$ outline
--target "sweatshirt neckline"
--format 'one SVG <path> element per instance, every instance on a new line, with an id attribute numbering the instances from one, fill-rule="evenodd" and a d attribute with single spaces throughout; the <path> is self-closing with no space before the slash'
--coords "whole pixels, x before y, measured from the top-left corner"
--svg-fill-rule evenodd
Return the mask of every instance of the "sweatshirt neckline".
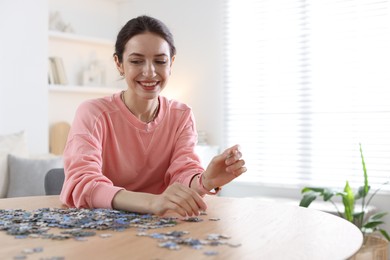
<path id="1" fill-rule="evenodd" d="M 166 100 L 160 96 L 158 97 L 159 101 L 159 107 L 157 115 L 154 120 L 148 123 L 144 122 L 140 120 L 133 114 L 128 110 L 126 106 L 123 102 L 121 98 L 121 92 L 119 92 L 114 94 L 114 100 L 118 107 L 119 107 L 120 111 L 127 121 L 134 125 L 137 128 L 144 131 L 149 132 L 153 130 L 158 126 L 162 119 L 165 113 L 166 104 Z"/>

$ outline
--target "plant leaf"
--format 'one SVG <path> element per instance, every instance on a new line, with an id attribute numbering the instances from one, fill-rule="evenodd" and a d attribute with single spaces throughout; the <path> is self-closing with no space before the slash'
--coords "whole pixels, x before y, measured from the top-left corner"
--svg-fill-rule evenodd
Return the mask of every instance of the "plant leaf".
<path id="1" fill-rule="evenodd" d="M 324 201 L 327 201 L 331 199 L 331 198 L 337 193 L 332 190 L 328 188 L 325 188 L 323 191 L 323 195 L 322 193 Z"/>
<path id="2" fill-rule="evenodd" d="M 390 237 L 388 233 L 384 230 L 383 229 L 379 229 L 380 233 L 389 241 L 390 241 Z"/>
<path id="3" fill-rule="evenodd" d="M 317 194 L 318 193 L 310 191 L 312 192 L 310 192 L 305 194 L 301 200 L 299 206 L 304 207 L 308 207 L 311 203 L 313 201 L 317 198 Z"/>
<path id="4" fill-rule="evenodd" d="M 368 194 L 369 190 L 368 182 L 368 178 L 365 162 L 362 150 L 362 147 L 360 143 L 359 144 L 360 148 L 360 152 L 362 161 L 362 165 L 364 174 L 364 188 L 363 190 L 362 197 L 364 197 Z"/>
<path id="5" fill-rule="evenodd" d="M 353 217 L 353 223 L 360 229 L 362 228 L 364 215 L 365 213 L 364 211 L 360 211 L 358 212 L 354 212 Z"/>
<path id="6" fill-rule="evenodd" d="M 359 212 L 356 213 L 355 211 L 354 216 L 356 218 L 362 217 L 361 216 L 365 213 L 361 211 Z"/>
<path id="7" fill-rule="evenodd" d="M 301 192 L 302 193 L 311 192 L 309 191 L 317 192 L 322 194 L 325 188 L 315 187 L 304 187 Z"/>
<path id="8" fill-rule="evenodd" d="M 341 196 L 342 196 L 342 197 L 347 195 L 347 193 L 343 191 L 344 192 L 338 192 L 334 195 Z"/>
<path id="9" fill-rule="evenodd" d="M 363 225 L 363 228 L 368 228 L 377 229 L 377 226 L 385 223 L 382 221 L 369 221 L 367 222 Z"/>
<path id="10" fill-rule="evenodd" d="M 368 195 L 367 194 L 366 192 L 365 194 L 365 188 L 366 190 L 365 186 L 361 186 L 358 188 L 358 192 L 355 196 L 355 200 L 361 199 L 362 198 Z M 368 186 L 368 191 L 370 190 L 370 186 Z"/>
<path id="11" fill-rule="evenodd" d="M 344 190 L 345 194 L 343 196 L 342 194 L 342 199 L 344 207 L 345 212 L 344 213 L 345 219 L 351 222 L 353 222 L 354 206 L 355 201 L 354 198 L 355 197 L 353 192 L 349 185 L 348 181 L 347 180 Z"/>
<path id="12" fill-rule="evenodd" d="M 386 215 L 387 215 L 387 212 L 380 212 L 375 214 L 371 216 L 370 216 L 369 220 L 376 220 L 380 219 Z"/>

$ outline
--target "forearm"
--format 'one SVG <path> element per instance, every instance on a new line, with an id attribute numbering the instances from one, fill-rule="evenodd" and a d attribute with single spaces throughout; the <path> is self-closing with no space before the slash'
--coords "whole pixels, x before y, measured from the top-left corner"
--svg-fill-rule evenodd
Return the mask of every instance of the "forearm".
<path id="1" fill-rule="evenodd" d="M 122 190 L 118 192 L 117 192 L 112 201 L 112 207 L 115 209 L 120 210 L 124 210 L 132 212 L 145 213 L 155 213 L 152 208 L 152 202 L 153 198 L 155 195 L 147 193 L 127 191 L 128 190 Z"/>
<path id="2" fill-rule="evenodd" d="M 204 196 L 205 194 L 214 195 L 221 189 L 218 187 L 211 187 L 210 183 L 209 185 L 209 179 L 208 181 L 207 176 L 204 171 L 203 173 L 198 174 L 193 177 L 190 184 L 190 188 L 191 188 L 196 191 L 199 195 Z M 215 191 L 210 191 L 213 190 Z"/>
<path id="3" fill-rule="evenodd" d="M 207 206 L 199 195 L 193 190 L 179 183 L 175 183 L 168 187 L 163 193 L 158 195 L 122 190 L 115 195 L 112 202 L 112 206 L 114 209 L 123 210 L 141 213 L 149 213 L 162 216 L 168 212 L 174 212 L 184 217 L 187 216 L 198 215 L 201 210 L 206 210 Z"/>
<path id="4" fill-rule="evenodd" d="M 223 153 L 213 157 L 205 171 L 201 174 L 196 175 L 191 179 L 190 187 L 196 191 L 201 195 L 208 194 L 213 195 L 217 194 L 220 189 L 220 187 L 230 182 L 234 179 L 239 176 L 247 170 L 245 166 L 245 161 L 241 158 L 242 154 L 239 150 L 239 146 L 235 145 L 225 150 Z"/>
<path id="5" fill-rule="evenodd" d="M 203 196 L 205 194 L 202 190 L 199 184 L 199 182 L 198 178 L 200 178 L 201 173 L 194 175 L 192 179 L 191 178 L 190 187 L 191 188 L 196 191 L 199 195 Z"/>

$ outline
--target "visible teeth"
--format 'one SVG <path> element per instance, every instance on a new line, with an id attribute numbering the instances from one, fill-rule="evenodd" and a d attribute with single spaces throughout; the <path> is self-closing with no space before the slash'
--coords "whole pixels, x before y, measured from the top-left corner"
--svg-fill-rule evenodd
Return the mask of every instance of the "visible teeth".
<path id="1" fill-rule="evenodd" d="M 158 83 L 157 82 L 149 83 L 147 83 L 143 82 L 142 85 L 147 86 L 149 87 L 154 86 Z"/>

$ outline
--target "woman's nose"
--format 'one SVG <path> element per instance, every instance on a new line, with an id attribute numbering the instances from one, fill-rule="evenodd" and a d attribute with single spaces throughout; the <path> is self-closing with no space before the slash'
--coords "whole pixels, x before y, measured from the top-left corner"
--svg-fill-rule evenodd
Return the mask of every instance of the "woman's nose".
<path id="1" fill-rule="evenodd" d="M 151 62 L 147 62 L 143 68 L 142 75 L 148 77 L 154 77 L 156 75 L 155 70 L 154 64 Z"/>

